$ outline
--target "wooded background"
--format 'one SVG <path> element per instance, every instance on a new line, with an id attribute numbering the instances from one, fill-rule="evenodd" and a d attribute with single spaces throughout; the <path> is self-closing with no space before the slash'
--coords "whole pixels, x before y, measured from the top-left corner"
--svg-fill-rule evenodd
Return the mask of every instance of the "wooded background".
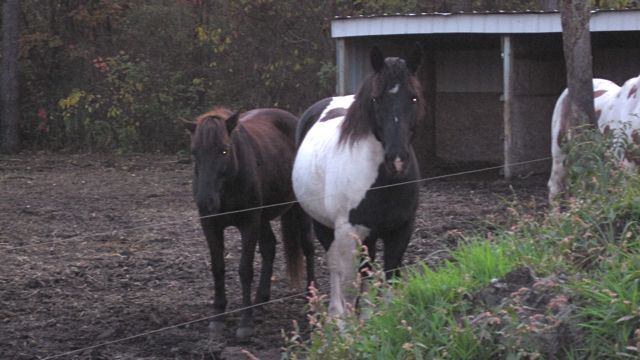
<path id="1" fill-rule="evenodd" d="M 557 9 L 559 0 L 372 0 L 332 1 L 294 0 L 5 0 L 3 7 L 2 79 L 3 84 L 1 133 L 5 135 L 13 118 L 19 124 L 17 141 L 20 149 L 61 151 L 150 151 L 175 152 L 187 150 L 187 140 L 178 118 L 190 119 L 215 105 L 222 105 L 241 110 L 259 107 L 279 107 L 297 114 L 317 100 L 335 92 L 335 47 L 330 35 L 330 19 L 335 16 L 405 12 L 434 12 Z M 591 5 L 598 7 L 638 6 L 633 0 L 599 0 Z M 18 44 L 18 76 L 13 80 L 9 66 L 12 42 Z M 17 38 L 10 25 L 17 15 L 20 26 Z M 7 150 L 7 137 L 0 137 L 1 145 Z"/>

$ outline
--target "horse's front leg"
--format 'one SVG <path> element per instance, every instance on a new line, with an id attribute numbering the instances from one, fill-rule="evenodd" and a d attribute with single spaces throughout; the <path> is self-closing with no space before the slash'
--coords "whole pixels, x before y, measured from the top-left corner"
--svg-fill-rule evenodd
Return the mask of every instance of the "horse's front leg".
<path id="1" fill-rule="evenodd" d="M 262 259 L 261 271 L 258 288 L 257 289 L 255 303 L 262 303 L 270 300 L 271 279 L 273 270 L 273 264 L 275 256 L 276 240 L 269 221 L 264 218 L 261 224 L 261 233 L 259 243 L 259 247 Z"/>
<path id="2" fill-rule="evenodd" d="M 216 224 L 215 219 L 209 218 L 204 218 L 200 221 L 207 241 L 211 260 L 211 267 L 214 283 L 214 315 L 216 315 L 210 323 L 210 328 L 215 332 L 221 332 L 224 328 L 224 317 L 218 314 L 223 314 L 226 310 L 227 303 L 225 291 L 225 273 L 224 250 L 224 227 L 219 224 Z"/>
<path id="3" fill-rule="evenodd" d="M 384 273 L 387 281 L 399 277 L 401 273 L 402 260 L 410 241 L 411 235 L 413 232 L 413 220 L 408 220 L 403 224 L 392 230 L 382 234 L 382 238 L 384 245 L 383 262 L 384 260 Z M 382 300 L 386 303 L 391 303 L 393 294 L 391 287 L 384 287 L 382 294 Z"/>
<path id="4" fill-rule="evenodd" d="M 259 214 L 250 214 L 248 219 L 242 225 L 238 227 L 240 231 L 242 240 L 242 252 L 240 260 L 239 273 L 242 290 L 242 306 L 247 309 L 242 311 L 241 316 L 240 323 L 236 334 L 239 339 L 243 340 L 252 336 L 254 332 L 253 323 L 252 309 L 248 307 L 252 306 L 251 295 L 251 286 L 254 274 L 253 265 L 256 245 L 260 237 L 261 223 Z"/>
<path id="5" fill-rule="evenodd" d="M 384 245 L 384 252 L 383 256 L 384 266 L 384 270 L 387 280 L 391 279 L 400 275 L 400 268 L 402 264 L 402 260 L 410 241 L 411 236 L 413 232 L 414 225 L 414 220 L 408 220 L 403 224 L 392 230 L 385 233 L 382 237 Z"/>
<path id="6" fill-rule="evenodd" d="M 337 223 L 334 235 L 334 240 L 328 251 L 328 262 L 330 273 L 331 293 L 329 309 L 329 315 L 337 317 L 344 315 L 346 312 L 354 310 L 357 297 L 359 294 L 359 287 L 357 283 L 357 276 L 359 265 L 359 257 L 357 253 L 358 242 L 368 237 L 369 229 L 365 227 L 357 225 L 352 225 L 347 221 Z"/>

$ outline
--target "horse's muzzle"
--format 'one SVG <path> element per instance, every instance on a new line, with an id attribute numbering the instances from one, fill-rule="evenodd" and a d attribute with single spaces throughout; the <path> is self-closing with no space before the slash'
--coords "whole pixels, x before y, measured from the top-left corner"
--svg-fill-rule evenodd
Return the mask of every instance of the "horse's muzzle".
<path id="1" fill-rule="evenodd" d="M 218 213 L 220 206 L 220 199 L 212 196 L 207 196 L 205 197 L 199 197 L 196 202 L 201 215 L 212 215 Z"/>
<path id="2" fill-rule="evenodd" d="M 402 160 L 400 156 L 396 156 L 394 157 L 387 157 L 385 160 L 385 167 L 389 175 L 393 178 L 397 179 L 405 177 L 407 175 L 407 171 L 408 165 L 407 167 L 406 161 Z"/>

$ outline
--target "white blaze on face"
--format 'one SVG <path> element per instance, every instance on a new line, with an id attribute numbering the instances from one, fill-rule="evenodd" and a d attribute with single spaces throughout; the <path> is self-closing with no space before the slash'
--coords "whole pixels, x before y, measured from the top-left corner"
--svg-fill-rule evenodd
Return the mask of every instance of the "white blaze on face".
<path id="1" fill-rule="evenodd" d="M 388 93 L 392 94 L 396 94 L 399 90 L 399 84 L 396 84 L 393 88 L 388 91 Z"/>

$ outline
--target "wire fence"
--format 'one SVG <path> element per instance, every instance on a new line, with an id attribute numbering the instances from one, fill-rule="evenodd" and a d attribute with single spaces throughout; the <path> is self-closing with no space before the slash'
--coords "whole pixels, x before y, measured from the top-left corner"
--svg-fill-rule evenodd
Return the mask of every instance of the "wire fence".
<path id="1" fill-rule="evenodd" d="M 198 217 L 190 217 L 180 220 L 144 225 L 101 232 L 80 235 L 64 239 L 56 239 L 51 241 L 34 243 L 20 246 L 5 246 L 4 251 L 12 251 L 40 246 L 57 244 L 80 240 L 89 238 L 115 234 L 122 232 L 162 226 L 172 225 L 191 221 L 264 209 L 279 206 L 284 206 L 294 204 L 303 201 L 319 200 L 333 195 L 329 194 L 324 196 L 279 203 L 204 216 Z M 74 350 L 61 353 L 40 359 L 45 360 L 54 359 L 120 343 L 174 329 L 209 320 L 213 320 L 217 318 L 255 308 L 300 297 L 306 296 L 309 292 L 305 291 L 289 295 L 261 303 L 235 309 L 219 314 L 212 315 L 156 329 L 143 332 L 118 339 L 104 342 Z M 370 190 L 374 190 L 404 185 L 438 180 L 502 169 L 506 166 L 504 165 L 490 167 L 425 178 L 388 185 L 371 188 Z M 514 163 L 509 165 L 511 167 L 522 166 L 550 160 L 550 157 L 536 159 Z M 418 264 L 418 263 L 400 267 L 390 271 L 403 270 Z M 428 258 L 444 250 L 439 250 L 426 257 Z M 324 292 L 329 290 L 323 287 Z"/>
<path id="2" fill-rule="evenodd" d="M 112 235 L 123 232 L 165 226 L 174 225 L 196 220 L 225 216 L 283 206 L 291 205 L 302 202 L 321 200 L 328 197 L 334 196 L 334 193 L 321 196 L 289 201 L 273 204 L 259 206 L 197 217 L 188 217 L 182 220 L 173 221 L 143 225 L 100 232 L 79 235 L 66 238 L 28 244 L 17 246 L 3 245 L 4 251 L 13 251 L 33 247 L 57 244 L 87 239 L 88 238 Z M 388 185 L 384 185 L 370 188 L 369 190 L 375 190 L 417 183 L 421 183 L 455 177 L 480 173 L 495 170 L 503 169 L 506 165 L 497 165 L 495 166 L 449 174 L 396 183 Z M 511 167 L 521 166 L 550 160 L 550 157 L 536 159 L 514 163 L 509 165 Z"/>
<path id="3" fill-rule="evenodd" d="M 192 320 L 164 327 L 132 335 L 118 339 L 104 342 L 97 344 L 43 358 L 40 360 L 47 360 L 54 359 L 83 352 L 124 342 L 170 330 L 209 320 L 213 320 L 217 318 L 268 305 L 300 297 L 305 297 L 309 295 L 309 290 L 289 295 L 261 303 L 235 309 L 218 314 L 207 316 Z M 414 263 L 385 271 L 385 273 L 390 273 L 398 270 L 402 271 L 419 265 L 421 263 Z M 426 260 L 445 250 L 440 249 L 433 252 L 423 259 Z M 329 290 L 329 286 L 327 285 L 319 289 L 321 293 L 325 293 Z M 368 277 L 363 277 L 362 280 L 367 280 Z"/>

